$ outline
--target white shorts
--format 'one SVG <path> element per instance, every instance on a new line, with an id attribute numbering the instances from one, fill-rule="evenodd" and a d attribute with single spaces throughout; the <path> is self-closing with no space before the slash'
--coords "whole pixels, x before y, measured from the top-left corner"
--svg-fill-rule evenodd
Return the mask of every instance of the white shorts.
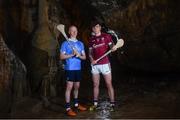
<path id="1" fill-rule="evenodd" d="M 111 73 L 111 71 L 110 64 L 101 64 L 99 65 L 91 65 L 91 73 L 93 74 L 97 74 L 102 73 L 103 74 L 107 74 Z"/>

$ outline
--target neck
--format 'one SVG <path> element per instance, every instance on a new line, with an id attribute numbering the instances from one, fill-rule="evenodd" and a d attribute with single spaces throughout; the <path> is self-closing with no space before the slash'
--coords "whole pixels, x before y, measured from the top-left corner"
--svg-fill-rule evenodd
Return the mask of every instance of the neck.
<path id="1" fill-rule="evenodd" d="M 77 41 L 76 37 L 70 37 L 69 40 L 75 42 Z"/>
<path id="2" fill-rule="evenodd" d="M 72 37 L 71 35 L 70 39 L 76 39 L 76 37 Z"/>
<path id="3" fill-rule="evenodd" d="M 101 32 L 97 33 L 96 32 L 95 36 L 100 36 L 101 34 Z"/>

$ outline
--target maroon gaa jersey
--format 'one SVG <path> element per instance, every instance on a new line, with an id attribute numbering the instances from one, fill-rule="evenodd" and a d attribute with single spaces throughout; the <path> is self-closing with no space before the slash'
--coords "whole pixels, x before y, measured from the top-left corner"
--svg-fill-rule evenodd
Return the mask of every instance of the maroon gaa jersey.
<path id="1" fill-rule="evenodd" d="M 93 50 L 92 51 L 92 56 L 94 60 L 97 60 L 99 58 L 109 50 L 109 45 L 113 43 L 112 40 L 111 36 L 110 35 L 105 33 L 101 33 L 101 35 L 99 36 L 93 36 L 90 38 L 89 45 L 89 49 Z M 99 60 L 97 64 L 105 64 L 109 63 L 109 60 L 107 56 L 105 57 L 100 60 Z"/>

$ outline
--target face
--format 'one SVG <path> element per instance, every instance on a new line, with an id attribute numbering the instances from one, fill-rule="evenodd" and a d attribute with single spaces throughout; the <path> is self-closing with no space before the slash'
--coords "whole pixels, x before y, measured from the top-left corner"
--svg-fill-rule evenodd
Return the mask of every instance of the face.
<path id="1" fill-rule="evenodd" d="M 101 32 L 101 26 L 98 24 L 92 28 L 92 31 L 96 34 L 102 33 Z"/>
<path id="2" fill-rule="evenodd" d="M 76 27 L 75 26 L 71 26 L 69 29 L 70 38 L 71 37 L 76 38 L 78 32 Z"/>

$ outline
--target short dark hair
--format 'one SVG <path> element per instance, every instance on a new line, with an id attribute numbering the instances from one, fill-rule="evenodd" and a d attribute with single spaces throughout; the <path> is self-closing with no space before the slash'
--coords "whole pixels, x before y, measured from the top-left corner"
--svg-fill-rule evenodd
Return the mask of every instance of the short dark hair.
<path id="1" fill-rule="evenodd" d="M 97 21 L 92 21 L 91 24 L 91 28 L 92 28 L 97 25 L 99 24 L 101 27 L 101 22 Z"/>

